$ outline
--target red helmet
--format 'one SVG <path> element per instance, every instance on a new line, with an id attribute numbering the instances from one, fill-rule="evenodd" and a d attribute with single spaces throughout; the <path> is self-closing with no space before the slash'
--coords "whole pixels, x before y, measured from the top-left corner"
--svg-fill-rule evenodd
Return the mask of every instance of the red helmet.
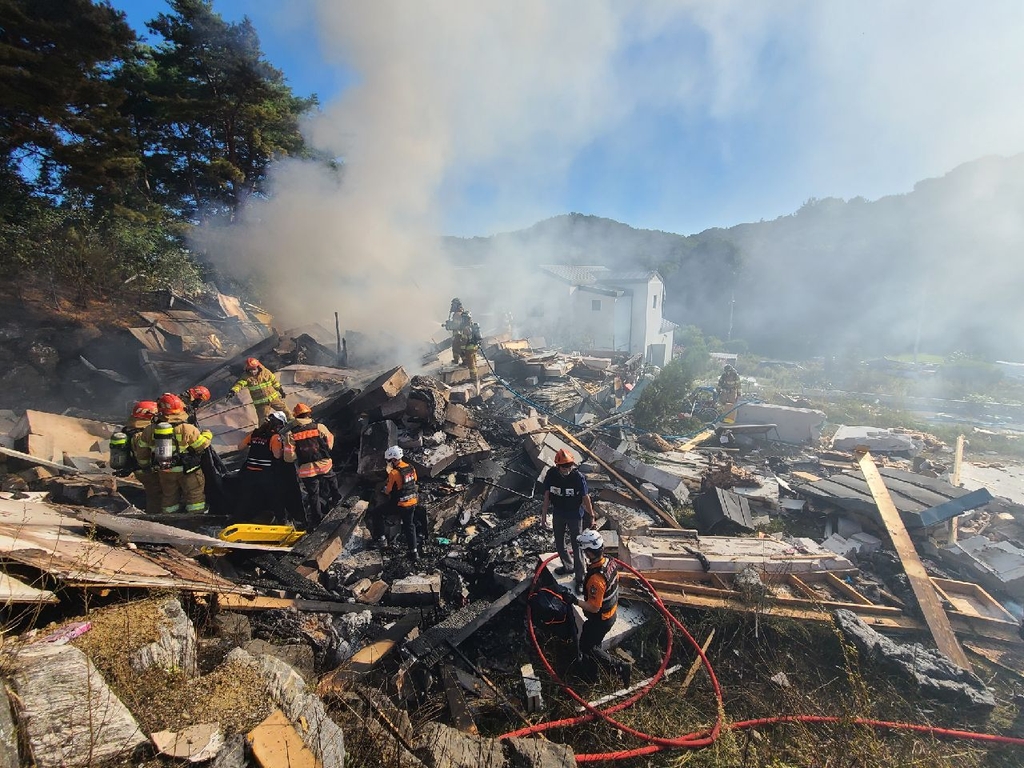
<path id="1" fill-rule="evenodd" d="M 158 405 L 156 401 L 139 401 L 134 406 L 131 415 L 131 419 L 150 419 L 158 414 Z"/>
<path id="2" fill-rule="evenodd" d="M 158 409 L 161 416 L 184 412 L 185 408 L 183 401 L 177 395 L 169 393 L 165 393 L 157 400 Z"/>
<path id="3" fill-rule="evenodd" d="M 560 465 L 575 464 L 575 458 L 569 450 L 565 449 L 561 449 L 556 452 L 554 460 L 555 465 Z"/>
<path id="4" fill-rule="evenodd" d="M 245 366 L 246 370 L 258 370 L 261 366 L 259 360 L 253 357 L 248 357 L 245 362 Z"/>
<path id="5" fill-rule="evenodd" d="M 293 416 L 297 418 L 309 415 L 313 412 L 312 411 L 309 405 L 304 403 L 299 403 L 294 406 L 293 412 Z"/>
<path id="6" fill-rule="evenodd" d="M 208 402 L 211 398 L 211 394 L 208 388 L 202 385 L 190 388 L 186 391 L 189 398 L 203 402 Z"/>

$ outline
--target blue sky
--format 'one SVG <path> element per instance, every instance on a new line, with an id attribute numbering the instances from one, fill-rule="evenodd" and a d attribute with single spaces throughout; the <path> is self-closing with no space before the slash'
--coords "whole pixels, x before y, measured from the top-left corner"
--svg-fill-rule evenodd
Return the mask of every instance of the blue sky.
<path id="1" fill-rule="evenodd" d="M 325 111 L 310 128 L 311 138 L 360 165 L 367 204 L 392 222 L 424 217 L 446 234 L 483 235 L 525 227 L 545 217 L 574 211 L 681 234 L 789 214 L 811 197 L 869 198 L 909 191 L 916 182 L 982 156 L 1024 152 L 1024 45 L 1024 3 L 995 0 L 969 7 L 948 0 L 779 0 L 771 3 L 754 0 L 621 0 L 489 2 L 300 0 L 215 0 L 214 8 L 229 20 L 251 17 L 269 60 L 283 71 L 297 94 L 318 93 Z M 167 7 L 163 0 L 112 0 L 137 29 Z"/>

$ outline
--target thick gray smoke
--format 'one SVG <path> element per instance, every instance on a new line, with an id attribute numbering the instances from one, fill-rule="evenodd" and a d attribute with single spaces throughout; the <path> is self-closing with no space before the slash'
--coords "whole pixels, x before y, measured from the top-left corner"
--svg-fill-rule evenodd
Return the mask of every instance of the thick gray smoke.
<path id="1" fill-rule="evenodd" d="M 997 1 L 965 10 L 959 3 L 935 2 L 924 12 L 904 4 L 797 0 L 761 6 L 735 0 L 617 2 L 606 0 L 494 2 L 310 0 L 309 5 L 288 4 L 287 14 L 303 8 L 315 13 L 327 66 L 343 66 L 355 74 L 356 84 L 309 122 L 306 133 L 315 147 L 342 160 L 340 179 L 311 163 L 288 161 L 274 169 L 272 196 L 246 211 L 242 236 L 206 237 L 204 246 L 244 270 L 258 269 L 274 284 L 272 307 L 288 325 L 341 312 L 343 328 L 386 330 L 407 337 L 437 337 L 451 295 L 476 296 L 479 303 L 503 304 L 514 294 L 530 296 L 535 253 L 502 252 L 500 275 L 454 272 L 440 248 L 438 236 L 453 229 L 487 234 L 516 229 L 561 212 L 572 165 L 595 142 L 620 151 L 619 166 L 647 164 L 662 195 L 633 225 L 683 232 L 791 213 L 808 197 L 880 197 L 986 153 L 1020 151 L 1024 109 L 1014 97 L 1024 84 L 1023 49 L 1017 41 L 1024 4 Z M 681 127 L 721 124 L 721 140 L 660 166 L 635 122 L 653 114 L 673 117 Z M 727 204 L 697 222 L 689 214 L 705 192 L 691 183 L 695 168 L 714 161 L 733 179 Z M 777 142 L 777 155 L 788 159 L 770 170 L 730 163 L 748 141 Z M 567 253 L 552 244 L 552 258 L 588 263 L 586 253 Z M 584 212 L 617 217 L 611 209 Z M 599 188 L 588 199 L 602 201 Z"/>

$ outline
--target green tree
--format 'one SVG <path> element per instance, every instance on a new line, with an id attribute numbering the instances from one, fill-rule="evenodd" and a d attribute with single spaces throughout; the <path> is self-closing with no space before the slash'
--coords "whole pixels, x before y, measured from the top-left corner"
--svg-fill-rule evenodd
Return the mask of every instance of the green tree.
<path id="1" fill-rule="evenodd" d="M 225 216 L 233 220 L 248 197 L 264 193 L 268 167 L 274 158 L 307 154 L 299 128 L 300 116 L 317 105 L 316 97 L 295 97 L 282 72 L 265 61 L 257 34 L 248 18 L 229 24 L 213 10 L 210 0 L 170 0 L 172 13 L 161 14 L 146 26 L 164 39 L 150 54 L 154 66 L 137 68 L 132 74 L 139 89 L 133 101 L 138 133 L 146 149 L 147 164 L 157 198 L 192 221 L 199 215 Z"/>
<path id="2" fill-rule="evenodd" d="M 123 64 L 137 56 L 136 38 L 121 12 L 104 3 L 95 4 L 89 0 L 0 0 L 0 162 L 10 173 L 18 175 L 31 184 L 32 192 L 60 199 L 69 188 L 80 190 L 94 204 L 120 200 L 138 178 L 140 159 L 120 107 L 125 96 L 111 77 Z"/>
<path id="3" fill-rule="evenodd" d="M 693 388 L 694 372 L 690 364 L 681 356 L 669 362 L 643 392 L 632 412 L 634 424 L 643 430 L 663 433 L 677 422 L 683 400 Z"/>

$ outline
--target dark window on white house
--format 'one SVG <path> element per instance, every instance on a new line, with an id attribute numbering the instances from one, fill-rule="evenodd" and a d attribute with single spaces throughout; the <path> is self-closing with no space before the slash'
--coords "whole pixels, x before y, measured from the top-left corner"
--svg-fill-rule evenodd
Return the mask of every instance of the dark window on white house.
<path id="1" fill-rule="evenodd" d="M 601 311 L 601 300 L 592 300 L 592 311 Z"/>
<path id="2" fill-rule="evenodd" d="M 658 295 L 654 293 L 653 298 L 653 308 L 657 310 L 658 302 Z"/>

